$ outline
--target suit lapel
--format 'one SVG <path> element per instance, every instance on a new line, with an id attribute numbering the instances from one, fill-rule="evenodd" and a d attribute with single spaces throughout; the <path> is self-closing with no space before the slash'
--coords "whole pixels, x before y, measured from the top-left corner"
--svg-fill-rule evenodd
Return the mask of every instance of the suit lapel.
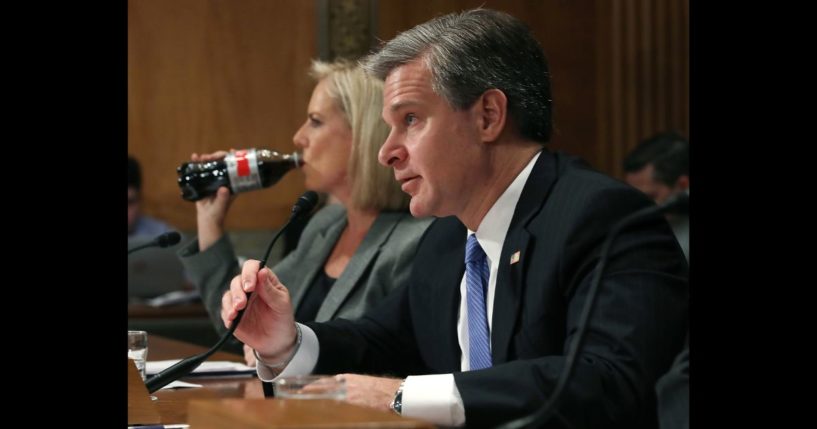
<path id="1" fill-rule="evenodd" d="M 347 222 L 344 214 L 342 221 L 333 225 L 325 231 L 317 235 L 311 243 L 309 243 L 309 248 L 300 265 L 304 267 L 315 267 L 302 278 L 301 281 L 292 297 L 293 310 L 297 309 L 310 286 L 313 282 L 319 270 L 323 270 L 324 263 L 333 249 L 341 233 L 345 227 Z"/>
<path id="2" fill-rule="evenodd" d="M 494 302 L 491 339 L 493 363 L 497 364 L 509 361 L 510 344 L 516 326 L 521 316 L 520 307 L 525 286 L 525 277 L 530 261 L 528 257 L 531 250 L 531 235 L 526 228 L 533 217 L 540 212 L 550 190 L 557 180 L 557 165 L 555 156 L 544 149 L 535 164 L 520 196 L 502 250 L 498 268 Z M 512 264 L 511 259 L 516 252 L 520 252 L 518 261 Z"/>
<path id="3" fill-rule="evenodd" d="M 447 217 L 436 220 L 429 234 L 434 237 L 434 242 L 431 246 L 434 255 L 427 260 L 421 260 L 425 267 L 419 269 L 415 261 L 415 272 L 420 274 L 424 288 L 429 294 L 428 301 L 412 302 L 422 309 L 414 310 L 423 320 L 422 325 L 428 326 L 426 339 L 433 345 L 430 349 L 434 351 L 435 360 L 434 369 L 445 372 L 458 372 L 461 368 L 460 362 L 461 354 L 457 331 L 457 321 L 460 304 L 460 285 L 465 269 L 464 259 L 465 253 L 466 227 L 455 217 Z"/>
<path id="4" fill-rule="evenodd" d="M 491 340 L 493 361 L 494 365 L 508 361 L 509 344 L 517 321 L 520 315 L 519 310 L 523 291 L 522 284 L 523 275 L 526 271 L 528 248 L 530 236 L 523 228 L 518 228 L 508 232 L 503 249 L 497 274 L 497 283 L 495 291 Z M 520 251 L 520 260 L 514 264 L 510 264 L 510 254 Z"/>
<path id="5" fill-rule="evenodd" d="M 385 243 L 402 217 L 407 215 L 401 212 L 380 213 L 341 275 L 329 291 L 316 316 L 316 321 L 326 321 L 332 319 L 350 294 L 359 283 L 362 276 L 373 262 L 380 251 L 381 246 Z"/>

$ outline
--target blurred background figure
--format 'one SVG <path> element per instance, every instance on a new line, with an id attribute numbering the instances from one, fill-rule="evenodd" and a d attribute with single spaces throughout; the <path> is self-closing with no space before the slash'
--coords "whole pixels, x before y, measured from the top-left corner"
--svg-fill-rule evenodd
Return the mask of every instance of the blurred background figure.
<path id="1" fill-rule="evenodd" d="M 677 132 L 662 132 L 642 141 L 624 160 L 625 181 L 646 194 L 658 204 L 662 203 L 668 198 L 680 192 L 689 192 L 689 141 Z M 659 428 L 664 429 L 685 429 L 689 427 L 689 354 L 688 338 L 685 347 L 676 357 L 671 369 L 659 379 L 656 385 L 658 404 Z M 689 217 L 685 214 L 668 214 L 667 218 L 688 262 L 689 260 Z"/>
<path id="2" fill-rule="evenodd" d="M 186 290 L 192 290 L 192 286 L 175 251 L 179 244 L 166 248 L 153 247 L 141 249 L 128 256 L 128 290 L 129 302 L 143 302 L 169 293 Z M 151 241 L 161 234 L 175 229 L 162 221 L 146 215 L 142 213 L 142 181 L 140 164 L 134 157 L 128 156 L 128 250 Z M 186 300 L 195 298 L 194 294 L 182 297 Z"/>
<path id="3" fill-rule="evenodd" d="M 302 154 L 305 188 L 329 195 L 330 203 L 315 213 L 308 222 L 295 249 L 271 268 L 288 289 L 298 322 L 325 321 L 337 318 L 356 319 L 394 290 L 405 284 L 408 278 L 417 244 L 433 218 L 416 219 L 408 212 L 409 196 L 402 191 L 391 170 L 378 163 L 377 156 L 390 130 L 381 117 L 383 82 L 367 76 L 354 62 L 339 60 L 331 63 L 314 61 L 310 74 L 317 82 L 308 105 L 305 121 L 293 136 L 294 145 Z M 232 201 L 241 195 L 232 196 L 226 187 L 221 187 L 216 194 L 196 201 L 197 238 L 180 249 L 179 255 L 199 291 L 216 330 L 222 334 L 226 329 L 221 319 L 222 298 L 232 278 L 241 271 L 236 253 L 225 229 L 225 220 Z M 192 154 L 192 161 L 201 162 L 224 158 L 228 152 L 221 151 L 210 154 Z M 244 348 L 248 364 L 255 364 L 252 350 Z M 242 346 L 232 338 L 227 344 L 230 349 Z"/>
<path id="4" fill-rule="evenodd" d="M 142 185 L 141 168 L 139 163 L 134 157 L 130 156 L 128 158 L 128 235 L 129 239 L 139 236 L 145 236 L 151 238 L 168 231 L 173 230 L 170 226 L 159 220 L 148 216 L 141 213 L 141 197 Z"/>
<path id="5" fill-rule="evenodd" d="M 663 132 L 644 140 L 629 153 L 624 161 L 625 181 L 646 194 L 658 204 L 662 203 L 668 198 L 680 192 L 689 192 L 689 141 L 677 132 Z M 689 259 L 689 219 L 687 214 L 669 214 L 667 218 L 688 262 Z"/>

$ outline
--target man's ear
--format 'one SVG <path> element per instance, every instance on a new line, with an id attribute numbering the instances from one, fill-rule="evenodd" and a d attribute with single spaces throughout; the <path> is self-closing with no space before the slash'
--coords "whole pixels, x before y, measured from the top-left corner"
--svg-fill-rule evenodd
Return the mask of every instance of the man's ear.
<path id="1" fill-rule="evenodd" d="M 500 89 L 489 89 L 483 93 L 474 105 L 474 114 L 476 115 L 478 130 L 483 142 L 492 142 L 497 140 L 505 127 L 507 115 L 507 97 Z"/>

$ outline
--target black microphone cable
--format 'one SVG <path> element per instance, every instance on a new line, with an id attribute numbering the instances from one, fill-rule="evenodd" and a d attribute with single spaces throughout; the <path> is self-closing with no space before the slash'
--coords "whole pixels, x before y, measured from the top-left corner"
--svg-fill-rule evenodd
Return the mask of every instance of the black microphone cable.
<path id="1" fill-rule="evenodd" d="M 579 322 L 575 339 L 571 344 L 565 360 L 565 367 L 549 399 L 543 407 L 531 414 L 505 423 L 497 427 L 497 429 L 541 428 L 556 411 L 556 406 L 573 371 L 576 359 L 584 338 L 588 321 L 591 316 L 600 284 L 614 240 L 623 229 L 639 221 L 667 212 L 688 212 L 689 196 L 688 192 L 681 192 L 669 198 L 663 204 L 650 206 L 632 213 L 622 219 L 614 225 L 603 244 L 598 262 Z M 560 418 L 561 422 L 568 427 L 571 427 L 565 419 Z"/>
<path id="2" fill-rule="evenodd" d="M 128 255 L 134 252 L 145 248 L 157 246 L 163 248 L 175 245 L 181 240 L 181 236 L 178 232 L 174 231 L 170 231 L 160 235 L 153 240 L 128 250 Z"/>
<path id="3" fill-rule="evenodd" d="M 149 393 L 153 393 L 170 383 L 188 374 L 194 370 L 203 362 L 218 350 L 234 333 L 240 322 L 246 308 L 240 310 L 228 330 L 222 336 L 217 343 L 208 350 L 202 353 L 184 359 L 149 378 L 145 383 Z M 292 211 L 288 221 L 280 228 L 270 243 L 263 258 L 260 262 L 259 270 L 264 267 L 273 247 L 273 246 L 284 230 L 286 230 L 292 221 L 303 214 L 309 213 L 318 201 L 318 197 L 316 193 L 312 191 L 306 191 L 298 200 L 292 208 Z M 248 304 L 252 293 L 247 293 L 247 300 Z"/>

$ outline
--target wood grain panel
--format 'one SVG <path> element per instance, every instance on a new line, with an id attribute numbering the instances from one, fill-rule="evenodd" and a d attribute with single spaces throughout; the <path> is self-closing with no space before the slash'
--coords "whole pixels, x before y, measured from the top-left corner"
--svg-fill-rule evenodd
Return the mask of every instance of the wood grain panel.
<path id="1" fill-rule="evenodd" d="M 189 422 L 192 429 L 230 429 L 238 427 L 249 429 L 292 429 L 345 428 L 354 429 L 369 428 L 392 429 L 431 429 L 436 427 L 432 423 L 400 416 L 394 413 L 356 405 L 346 402 L 329 399 L 319 399 L 305 400 L 277 398 L 273 399 L 240 399 L 192 400 L 189 404 Z"/>
<path id="2" fill-rule="evenodd" d="M 623 177 L 622 162 L 624 156 L 643 139 L 660 131 L 676 130 L 689 135 L 689 56 L 688 49 L 689 27 L 688 0 L 625 0 L 616 2 L 598 2 L 600 11 L 596 25 L 597 80 L 599 91 L 596 98 L 598 117 L 597 139 L 599 144 L 598 168 L 619 178 Z"/>
<path id="3" fill-rule="evenodd" d="M 146 212 L 166 220 L 178 228 L 190 230 L 195 228 L 195 205 L 181 199 L 175 169 L 194 152 L 203 153 L 232 148 L 264 147 L 288 152 L 294 150 L 291 138 L 303 120 L 313 84 L 307 74 L 310 59 L 317 55 L 314 2 L 293 0 L 233 0 L 229 1 L 177 0 L 128 0 L 128 151 L 142 163 Z M 227 221 L 229 229 L 254 229 L 278 227 L 283 223 L 295 198 L 303 191 L 303 176 L 299 173 L 291 173 L 273 188 L 243 195 L 235 201 Z"/>

